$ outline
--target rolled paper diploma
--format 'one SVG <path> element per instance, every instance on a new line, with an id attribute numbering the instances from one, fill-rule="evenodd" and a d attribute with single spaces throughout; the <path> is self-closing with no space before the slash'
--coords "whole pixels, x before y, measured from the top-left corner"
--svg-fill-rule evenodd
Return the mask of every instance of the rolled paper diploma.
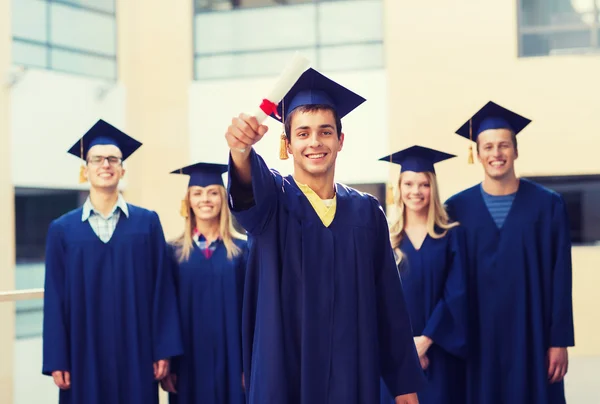
<path id="1" fill-rule="evenodd" d="M 277 113 L 277 105 L 289 91 L 308 67 L 310 66 L 310 61 L 304 57 L 298 52 L 296 52 L 293 57 L 282 72 L 268 95 L 263 100 L 260 106 L 256 111 L 254 115 L 260 125 L 271 113 Z"/>
<path id="2" fill-rule="evenodd" d="M 259 124 L 263 123 L 265 119 L 273 113 L 277 114 L 277 107 L 279 103 L 289 91 L 308 67 L 310 66 L 310 61 L 304 57 L 298 52 L 296 52 L 293 57 L 282 72 L 268 95 L 263 99 L 261 104 L 254 114 Z M 243 153 L 246 151 L 245 147 L 244 149 L 236 149 Z"/>

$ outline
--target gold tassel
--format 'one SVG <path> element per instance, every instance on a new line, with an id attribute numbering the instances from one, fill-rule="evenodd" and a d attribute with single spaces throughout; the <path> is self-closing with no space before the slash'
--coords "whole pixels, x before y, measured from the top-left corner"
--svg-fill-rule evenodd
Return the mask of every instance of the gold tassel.
<path id="1" fill-rule="evenodd" d="M 286 160 L 289 158 L 287 150 L 287 138 L 285 134 L 286 133 L 282 133 L 280 139 L 280 147 L 279 158 L 282 160 Z"/>
<path id="2" fill-rule="evenodd" d="M 280 145 L 279 156 L 280 160 L 287 160 L 289 157 L 287 150 L 288 143 L 285 131 L 285 106 L 284 99 L 282 99 L 281 102 L 282 107 L 281 108 L 281 121 L 284 129 L 283 130 L 282 134 L 280 136 Z"/>
<path id="3" fill-rule="evenodd" d="M 469 145 L 468 164 L 474 164 L 474 160 L 472 146 L 473 146 L 471 142 Z M 472 119 L 470 119 L 469 122 L 469 137 L 472 143 L 473 140 L 472 137 Z"/>
<path id="4" fill-rule="evenodd" d="M 85 176 L 85 167 L 83 163 L 82 164 L 80 168 L 79 179 L 79 184 L 87 182 L 87 180 Z M 82 160 L 86 160 L 84 158 L 83 141 L 83 138 L 81 138 L 80 141 L 80 156 Z"/>
<path id="5" fill-rule="evenodd" d="M 185 199 L 182 199 L 181 202 L 180 211 L 180 215 L 185 218 L 187 218 L 189 214 L 189 210 L 187 202 Z"/>
<path id="6" fill-rule="evenodd" d="M 392 184 L 388 183 L 386 191 L 386 205 L 393 205 L 394 203 L 394 188 Z M 393 164 L 393 155 L 390 154 L 390 164 Z"/>
<path id="7" fill-rule="evenodd" d="M 394 190 L 393 186 L 390 184 L 387 185 L 386 196 L 386 205 L 393 205 L 394 203 L 394 193 L 393 195 Z"/>
<path id="8" fill-rule="evenodd" d="M 87 180 L 85 176 L 85 166 L 82 164 L 80 167 L 79 178 L 79 184 L 87 182 Z"/>

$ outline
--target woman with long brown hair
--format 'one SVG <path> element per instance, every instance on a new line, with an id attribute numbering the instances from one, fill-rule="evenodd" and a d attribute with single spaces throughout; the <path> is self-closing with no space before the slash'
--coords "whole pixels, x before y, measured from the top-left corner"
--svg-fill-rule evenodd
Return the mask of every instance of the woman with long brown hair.
<path id="1" fill-rule="evenodd" d="M 461 262 L 463 244 L 457 222 L 451 224 L 439 196 L 434 164 L 455 156 L 421 146 L 413 146 L 380 160 L 402 165 L 401 171 L 391 216 L 390 237 L 402 281 L 404 293 L 412 324 L 415 343 L 421 364 L 428 382 L 425 388 L 417 393 L 420 404 L 464 404 L 465 397 L 464 360 L 466 353 L 466 281 L 464 268 Z M 382 403 L 389 404 L 394 402 L 389 393 L 382 391 Z"/>
<path id="2" fill-rule="evenodd" d="M 171 242 L 181 320 L 184 354 L 174 361 L 170 375 L 163 380 L 162 388 L 170 392 L 170 404 L 242 404 L 244 400 L 242 372 L 241 331 L 241 311 L 244 277 L 247 255 L 246 237 L 234 230 L 221 176 L 227 171 L 227 165 L 207 163 L 198 163 L 172 172 L 190 176 L 187 192 L 181 206 L 181 213 L 185 218 L 185 226 L 181 235 Z"/>

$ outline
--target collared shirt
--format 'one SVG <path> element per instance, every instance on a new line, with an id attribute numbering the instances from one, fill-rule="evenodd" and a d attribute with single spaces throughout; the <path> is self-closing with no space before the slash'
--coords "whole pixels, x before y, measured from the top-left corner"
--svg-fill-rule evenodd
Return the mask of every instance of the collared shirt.
<path id="1" fill-rule="evenodd" d="M 306 197 L 321 220 L 324 226 L 329 227 L 333 220 L 335 216 L 337 204 L 336 193 L 332 199 L 323 200 L 308 186 L 297 181 L 295 182 Z"/>
<path id="2" fill-rule="evenodd" d="M 107 217 L 104 216 L 93 207 L 89 197 L 88 197 L 83 206 L 82 217 L 82 222 L 89 220 L 90 225 L 98 237 L 106 244 L 111 238 L 115 230 L 120 217 L 120 213 L 123 212 L 127 218 L 129 215 L 127 204 L 121 194 L 119 194 L 117 202 Z"/>
<path id="3" fill-rule="evenodd" d="M 195 231 L 193 236 L 193 240 L 204 255 L 208 260 L 212 255 L 221 240 L 220 238 L 215 239 L 209 244 L 204 236 L 200 232 Z"/>

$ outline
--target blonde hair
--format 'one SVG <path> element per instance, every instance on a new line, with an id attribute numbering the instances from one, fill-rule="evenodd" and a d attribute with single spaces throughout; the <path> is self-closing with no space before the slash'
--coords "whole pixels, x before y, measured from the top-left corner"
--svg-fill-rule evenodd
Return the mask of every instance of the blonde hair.
<path id="1" fill-rule="evenodd" d="M 430 186 L 431 193 L 426 226 L 428 234 L 431 238 L 438 239 L 444 237 L 448 230 L 459 225 L 458 221 L 450 224 L 448 215 L 440 200 L 438 183 L 435 174 L 431 172 L 424 172 Z M 394 205 L 396 209 L 396 218 L 390 227 L 390 239 L 393 249 L 396 254 L 396 263 L 399 264 L 404 256 L 399 247 L 404 236 L 405 216 L 405 207 L 401 195 L 402 172 L 398 181 L 398 191 L 394 197 Z M 442 233 L 436 233 L 436 228 L 441 229 Z"/>
<path id="2" fill-rule="evenodd" d="M 226 191 L 224 187 L 219 185 L 217 188 L 221 197 L 221 210 L 219 216 L 219 233 L 222 240 L 227 251 L 227 258 L 230 260 L 237 256 L 241 253 L 241 249 L 235 244 L 234 239 L 245 240 L 246 236 L 241 234 L 234 229 L 231 219 L 231 214 L 227 202 Z M 187 216 L 185 220 L 185 225 L 183 233 L 179 237 L 172 241 L 176 251 L 176 257 L 179 263 L 188 261 L 194 246 L 193 234 L 196 224 L 196 220 L 194 212 L 189 203 L 190 189 L 189 187 L 184 200 L 185 208 L 187 211 Z"/>

